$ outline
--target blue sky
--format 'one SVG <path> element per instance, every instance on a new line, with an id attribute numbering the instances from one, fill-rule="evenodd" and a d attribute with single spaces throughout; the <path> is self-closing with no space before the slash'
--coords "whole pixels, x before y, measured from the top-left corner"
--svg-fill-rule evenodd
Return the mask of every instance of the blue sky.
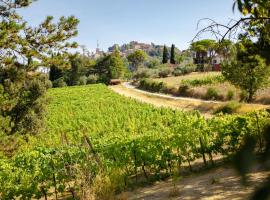
<path id="1" fill-rule="evenodd" d="M 134 40 L 148 43 L 153 42 L 157 44 L 165 44 L 170 45 L 173 43 L 182 50 L 188 47 L 189 43 L 197 32 L 196 28 L 198 20 L 206 17 L 214 19 L 219 22 L 224 23 L 228 22 L 230 18 L 237 18 L 237 14 L 233 14 L 232 9 L 233 0 L 39 0 L 30 7 L 19 11 L 31 25 L 36 25 L 44 19 L 48 14 L 56 17 L 74 15 L 80 19 L 79 34 L 75 40 L 80 44 L 86 45 L 91 50 L 96 49 L 98 39 L 101 49 L 106 50 L 110 46 L 116 43 L 121 44 Z"/>

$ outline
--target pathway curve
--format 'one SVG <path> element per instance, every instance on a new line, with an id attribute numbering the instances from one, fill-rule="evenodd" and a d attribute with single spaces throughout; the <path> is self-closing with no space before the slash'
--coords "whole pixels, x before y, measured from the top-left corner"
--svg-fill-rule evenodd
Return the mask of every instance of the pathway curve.
<path id="1" fill-rule="evenodd" d="M 193 110 L 197 110 L 202 113 L 206 117 L 211 117 L 214 111 L 219 107 L 225 104 L 225 102 L 215 101 L 209 101 L 191 98 L 178 97 L 162 94 L 149 92 L 138 89 L 134 86 L 127 82 L 120 85 L 110 86 L 111 89 L 117 93 L 131 98 L 136 99 L 142 102 L 151 104 L 160 107 L 166 107 L 188 111 Z M 243 104 L 239 110 L 240 113 L 243 113 L 266 108 L 269 106 L 258 104 Z"/>

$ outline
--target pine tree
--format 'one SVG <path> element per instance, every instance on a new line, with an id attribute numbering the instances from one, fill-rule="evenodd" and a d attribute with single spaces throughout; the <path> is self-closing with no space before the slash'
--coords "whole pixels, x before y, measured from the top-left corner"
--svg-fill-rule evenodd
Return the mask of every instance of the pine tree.
<path id="1" fill-rule="evenodd" d="M 168 53 L 168 49 L 167 49 L 166 45 L 164 45 L 163 54 L 163 58 L 162 63 L 164 64 L 168 63 L 169 57 Z"/>
<path id="2" fill-rule="evenodd" d="M 176 64 L 175 57 L 175 45 L 173 44 L 171 48 L 171 52 L 170 63 L 172 64 Z"/>

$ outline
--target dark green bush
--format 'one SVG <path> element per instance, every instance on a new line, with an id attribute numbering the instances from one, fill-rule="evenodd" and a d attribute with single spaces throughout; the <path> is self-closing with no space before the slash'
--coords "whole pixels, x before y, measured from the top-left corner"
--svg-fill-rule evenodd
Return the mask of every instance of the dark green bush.
<path id="1" fill-rule="evenodd" d="M 214 88 L 210 87 L 209 89 L 208 87 L 206 94 L 205 93 L 205 98 L 209 100 L 215 100 L 219 99 L 219 96 L 217 90 Z"/>
<path id="2" fill-rule="evenodd" d="M 227 92 L 227 100 L 232 100 L 233 99 L 235 94 L 234 95 L 234 91 L 230 90 Z"/>
<path id="3" fill-rule="evenodd" d="M 64 79 L 63 77 L 62 77 L 54 81 L 53 82 L 53 87 L 56 88 L 66 87 L 67 85 L 67 84 Z"/>
<path id="4" fill-rule="evenodd" d="M 180 85 L 178 92 L 179 90 L 179 95 L 184 96 L 188 96 L 188 95 L 190 89 L 189 85 L 183 84 L 184 85 Z"/>
<path id="5" fill-rule="evenodd" d="M 145 90 L 153 92 L 162 92 L 166 87 L 165 83 L 161 82 L 158 82 L 147 79 L 142 79 L 139 84 L 139 88 Z"/>
<path id="6" fill-rule="evenodd" d="M 98 80 L 98 76 L 96 75 L 89 75 L 87 78 L 87 84 L 96 84 Z"/>
<path id="7" fill-rule="evenodd" d="M 218 108 L 215 112 L 215 114 L 220 113 L 227 114 L 231 114 L 236 113 L 237 109 L 238 109 L 242 106 L 237 102 L 230 102 Z"/>

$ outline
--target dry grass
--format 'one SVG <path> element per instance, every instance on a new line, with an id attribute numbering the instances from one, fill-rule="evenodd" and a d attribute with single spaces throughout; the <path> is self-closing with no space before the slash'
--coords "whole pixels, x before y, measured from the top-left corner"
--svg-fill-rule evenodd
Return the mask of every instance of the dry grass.
<path id="1" fill-rule="evenodd" d="M 160 78 L 154 79 L 154 80 L 166 83 L 168 86 L 179 87 L 182 80 L 186 80 L 199 79 L 211 76 L 215 77 L 213 76 L 221 75 L 221 73 L 219 72 L 194 72 L 192 73 L 184 76 L 170 77 L 164 78 Z"/>
<path id="2" fill-rule="evenodd" d="M 212 116 L 214 112 L 222 106 L 226 104 L 227 103 L 221 102 L 205 101 L 196 99 L 186 98 L 177 98 L 170 96 L 164 96 L 157 94 L 152 94 L 144 91 L 140 91 L 135 89 L 128 88 L 122 85 L 117 85 L 119 86 L 115 86 L 109 87 L 115 92 L 125 96 L 128 97 L 135 99 L 142 102 L 154 105 L 158 107 L 168 107 L 174 109 L 184 110 L 187 111 L 196 110 L 200 112 L 206 117 L 208 118 Z M 241 106 L 237 109 L 237 113 L 245 113 L 250 112 L 255 110 L 259 110 L 267 108 L 267 106 L 258 104 L 241 104 Z"/>
<path id="3" fill-rule="evenodd" d="M 231 100 L 240 101 L 241 91 L 241 90 L 237 88 L 228 82 L 223 82 L 225 83 L 220 83 L 209 85 L 205 85 L 193 87 L 190 88 L 189 97 L 201 99 L 205 99 L 205 95 L 207 91 L 208 88 L 214 88 L 218 93 L 221 98 L 219 99 L 224 101 L 228 100 L 227 96 L 230 91 L 234 94 L 232 99 L 228 99 Z M 155 80 L 161 82 L 163 82 L 167 84 L 167 86 L 171 88 L 171 90 L 177 90 L 181 84 L 182 79 L 183 80 L 202 79 L 206 77 L 217 76 L 221 74 L 220 72 L 213 72 L 199 73 L 195 72 L 188 75 L 183 76 L 173 77 L 154 79 Z M 257 93 L 254 100 L 254 103 L 259 104 L 269 105 L 270 103 L 270 87 L 268 87 L 268 88 L 260 90 Z"/>

